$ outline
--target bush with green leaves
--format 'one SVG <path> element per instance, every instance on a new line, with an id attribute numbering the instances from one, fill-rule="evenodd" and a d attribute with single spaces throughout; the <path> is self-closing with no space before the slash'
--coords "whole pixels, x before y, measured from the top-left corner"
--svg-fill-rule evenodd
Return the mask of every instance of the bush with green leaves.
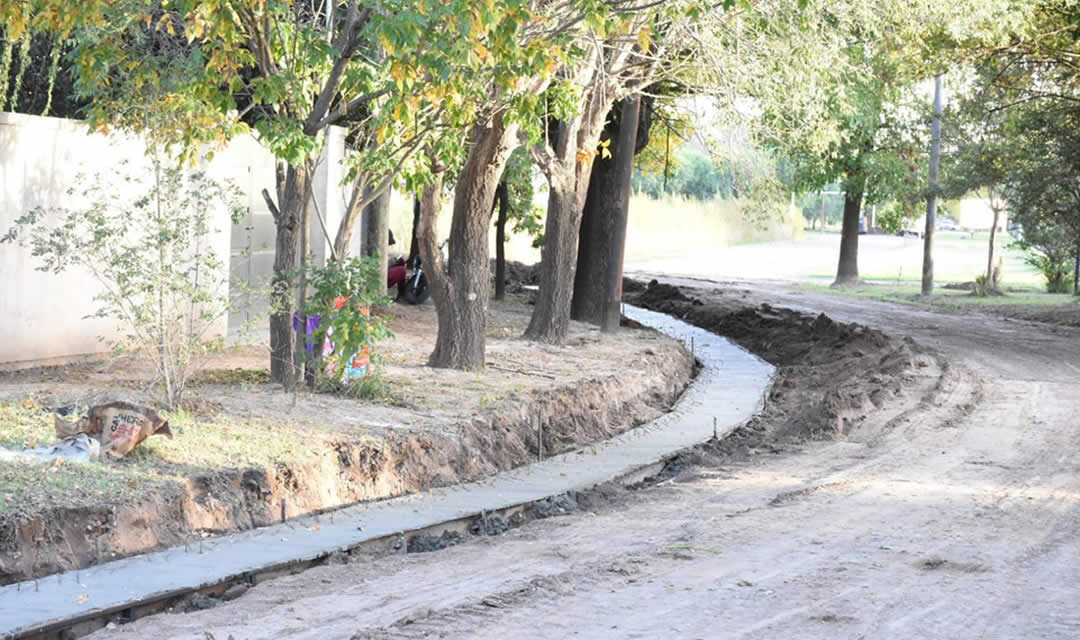
<path id="1" fill-rule="evenodd" d="M 1039 271 L 1045 279 L 1047 293 L 1071 293 L 1073 286 L 1073 270 L 1077 248 L 1068 231 L 1062 225 L 1050 224 L 1037 225 L 1029 224 L 1022 228 L 1015 243 L 1018 248 L 1025 250 L 1025 262 Z"/>
<path id="2" fill-rule="evenodd" d="M 224 346 L 224 337 L 210 331 L 230 309 L 228 270 L 213 248 L 213 234 L 222 230 L 213 226 L 239 222 L 245 214 L 237 187 L 213 180 L 203 172 L 187 170 L 154 158 L 150 172 L 125 164 L 111 171 L 109 175 L 80 176 L 68 191 L 69 206 L 37 208 L 18 218 L 3 240 L 21 239 L 41 261 L 38 270 L 59 273 L 75 267 L 86 269 L 102 287 L 94 297 L 100 307 L 89 317 L 115 319 L 122 336 L 111 344 L 117 353 L 133 353 L 152 363 L 163 392 L 163 403 L 171 409 L 180 403 L 188 381 L 202 369 L 210 353 Z M 226 211 L 229 220 L 217 216 Z"/>
<path id="3" fill-rule="evenodd" d="M 383 293 L 378 256 L 331 260 L 324 266 L 311 267 L 305 279 L 310 291 L 301 313 L 306 316 L 320 316 L 318 328 L 306 339 L 306 346 L 311 346 L 315 355 L 313 383 L 318 387 L 347 392 L 351 386 L 369 384 L 364 382 L 346 380 L 346 372 L 351 359 L 366 350 L 371 360 L 368 373 L 372 375 L 377 356 L 375 347 L 379 341 L 392 336 L 386 316 L 375 313 L 375 309 L 388 307 L 392 299 Z M 333 349 L 323 353 L 322 347 L 328 339 Z"/>

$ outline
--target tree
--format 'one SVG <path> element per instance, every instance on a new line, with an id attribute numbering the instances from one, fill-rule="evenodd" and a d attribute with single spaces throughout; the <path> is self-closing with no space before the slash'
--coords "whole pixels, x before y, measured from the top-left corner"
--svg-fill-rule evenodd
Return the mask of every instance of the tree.
<path id="1" fill-rule="evenodd" d="M 495 205 L 498 212 L 496 223 L 496 247 L 494 300 L 504 300 L 506 283 L 505 266 L 506 227 L 509 223 L 514 232 L 527 234 L 534 238 L 534 246 L 539 247 L 542 242 L 542 228 L 540 222 L 540 215 L 533 203 L 534 193 L 531 158 L 525 148 L 521 147 L 511 153 L 496 192 Z"/>
<path id="2" fill-rule="evenodd" d="M 1077 114 L 1076 73 L 1072 60 L 1077 52 L 1078 15 L 1075 6 L 1055 0 L 1046 0 L 1029 4 L 1029 13 L 1009 30 L 1004 44 L 985 50 L 962 90 L 953 134 L 955 150 L 948 162 L 946 175 L 954 193 L 981 187 L 989 195 L 996 229 L 999 216 L 1007 205 L 1011 213 L 1010 229 L 1019 237 L 1018 244 L 1029 251 L 1029 261 L 1043 272 L 1051 290 L 1063 290 L 1068 286 L 1061 272 L 1072 262 L 1074 283 L 1080 282 L 1080 263 L 1074 258 L 1080 234 L 1080 216 L 1077 212 L 1080 194 L 1074 183 L 1076 172 L 1080 166 L 1080 138 L 1076 134 Z M 993 229 L 986 280 L 993 282 Z"/>
<path id="3" fill-rule="evenodd" d="M 611 141 L 609 148 L 610 156 L 597 158 L 593 165 L 582 216 L 571 309 L 571 318 L 599 325 L 602 321 L 607 285 L 605 277 L 609 269 L 609 261 L 616 244 L 625 243 L 625 237 L 618 237 L 612 224 L 626 213 L 618 209 L 623 204 L 612 196 L 630 185 L 631 176 L 618 172 L 616 162 L 628 154 L 631 159 L 649 143 L 652 97 L 641 98 L 640 114 L 632 132 L 624 130 L 624 121 L 621 116 L 623 102 L 617 103 L 612 109 L 604 129 L 603 138 Z M 624 147 L 624 137 L 633 135 L 631 150 Z"/>
<path id="4" fill-rule="evenodd" d="M 1019 229 L 1019 245 L 1042 255 L 1033 262 L 1047 278 L 1050 292 L 1065 292 L 1072 288 L 1061 276 L 1062 267 L 1074 266 L 1080 246 L 1080 130 L 1080 109 L 1066 102 L 1053 102 L 1030 106 L 1011 114 L 1019 120 L 1017 127 L 1024 132 L 1024 144 L 1011 155 L 1012 165 L 1006 178 L 1005 195 L 1012 212 L 1012 221 Z M 1074 283 L 1080 279 L 1080 267 L 1074 270 Z"/>
<path id="5" fill-rule="evenodd" d="M 439 323 L 435 347 L 428 361 L 431 366 L 476 370 L 484 368 L 486 343 L 486 316 L 491 293 L 488 236 L 495 193 L 512 150 L 519 146 L 519 134 L 529 143 L 538 139 L 541 132 L 538 117 L 543 93 L 560 63 L 569 63 L 577 51 L 569 46 L 581 25 L 593 17 L 587 11 L 606 12 L 604 4 L 582 9 L 570 4 L 540 5 L 547 13 L 528 10 L 522 7 L 498 5 L 505 12 L 485 41 L 479 43 L 494 62 L 459 79 L 462 108 L 444 114 L 440 152 L 432 148 L 426 152 L 427 167 L 420 167 L 409 182 L 423 187 L 418 238 L 421 257 L 426 268 Z M 457 167 L 447 259 L 443 259 L 435 233 L 443 179 L 450 168 Z"/>
<path id="6" fill-rule="evenodd" d="M 792 60 L 764 58 L 776 50 L 765 46 L 753 56 L 762 71 L 750 76 L 757 86 L 749 90 L 757 98 L 762 117 L 755 119 L 756 135 L 791 161 L 795 183 L 805 191 L 816 191 L 837 180 L 845 193 L 843 225 L 835 285 L 858 282 L 858 229 L 862 206 L 891 200 L 910 201 L 924 195 L 918 168 L 923 163 L 925 144 L 922 124 L 917 117 L 918 82 L 997 43 L 1023 8 L 1006 2 L 964 2 L 962 7 L 892 0 L 878 1 L 851 0 L 815 5 L 817 12 L 784 22 L 786 35 L 807 31 L 823 42 L 808 44 L 805 38 L 792 37 L 790 45 L 802 48 L 805 57 L 821 60 L 821 44 L 836 47 L 836 58 L 811 70 L 812 84 L 804 78 L 791 84 L 788 70 L 775 68 Z"/>
<path id="7" fill-rule="evenodd" d="M 311 187 L 315 161 L 325 143 L 327 126 L 349 126 L 348 172 L 354 192 L 333 245 L 333 254 L 342 256 L 359 213 L 388 188 L 439 125 L 439 114 L 460 109 L 462 82 L 481 67 L 493 67 L 498 62 L 488 49 L 500 30 L 528 20 L 524 2 L 507 2 L 481 8 L 464 1 L 402 0 L 376 9 L 353 0 L 308 4 L 280 0 L 164 1 L 150 11 L 134 0 L 92 0 L 73 12 L 77 21 L 58 17 L 61 2 L 41 2 L 37 17 L 56 28 L 79 27 L 74 56 L 81 88 L 92 101 L 87 115 L 96 128 L 117 127 L 145 131 L 145 124 L 129 97 L 149 85 L 163 94 L 159 105 L 178 113 L 171 128 L 149 131 L 151 136 L 188 152 L 207 142 L 222 142 L 254 127 L 262 143 L 281 160 L 276 187 L 263 193 L 277 226 L 271 317 L 271 376 L 289 387 L 294 382 L 292 316 L 294 306 L 299 238 L 321 212 L 312 211 Z M 460 27 L 466 28 L 471 38 L 462 38 Z"/>
<path id="8" fill-rule="evenodd" d="M 525 338 L 557 345 L 565 340 L 568 331 L 582 214 L 595 158 L 606 153 L 611 140 L 600 142 L 607 116 L 615 102 L 668 75 L 677 76 L 693 59 L 682 52 L 687 43 L 698 43 L 700 33 L 713 27 L 717 16 L 723 17 L 726 3 L 707 9 L 691 1 L 620 6 L 594 27 L 597 32 L 576 43 L 585 55 L 574 67 L 565 67 L 546 98 L 551 106 L 543 137 L 532 153 L 550 185 L 538 295 Z"/>
<path id="9" fill-rule="evenodd" d="M 988 104 L 985 96 L 962 96 L 956 107 L 949 109 L 948 125 L 943 129 L 944 143 L 948 150 L 942 157 L 942 195 L 947 198 L 962 198 L 973 192 L 985 194 L 992 212 L 992 222 L 987 252 L 986 270 L 983 276 L 986 293 L 994 293 L 997 289 L 994 273 L 996 233 L 1006 206 L 1004 190 L 1012 164 L 1012 154 L 1018 145 L 1023 145 L 1022 133 L 1015 128 L 1013 119 L 1008 118 L 1007 113 L 997 110 L 994 104 Z"/>

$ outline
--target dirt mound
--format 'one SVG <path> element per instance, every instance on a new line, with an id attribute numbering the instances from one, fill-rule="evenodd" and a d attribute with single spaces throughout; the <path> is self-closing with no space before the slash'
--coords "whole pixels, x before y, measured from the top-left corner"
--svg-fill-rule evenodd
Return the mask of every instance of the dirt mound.
<path id="1" fill-rule="evenodd" d="M 700 327 L 729 338 L 777 367 L 777 374 L 759 423 L 768 424 L 772 437 L 833 438 L 843 436 L 914 381 L 919 368 L 928 365 L 933 358 L 909 339 L 895 339 L 877 330 L 855 324 L 838 323 L 825 314 L 815 316 L 765 304 L 755 307 L 741 306 L 702 291 L 693 291 L 706 299 L 688 295 L 677 287 L 653 281 L 642 293 L 627 300 L 642 307 L 671 314 Z M 759 424 L 753 423 L 723 442 L 724 447 L 739 447 L 739 441 L 752 438 Z"/>
<path id="2" fill-rule="evenodd" d="M 525 286 L 538 286 L 540 278 L 540 264 L 527 265 L 523 263 L 515 261 L 506 261 L 505 282 L 507 286 L 507 291 L 515 293 L 520 293 Z M 495 261 L 493 258 L 490 262 L 491 273 L 493 278 L 495 273 Z"/>
<path id="3" fill-rule="evenodd" d="M 668 313 L 672 313 L 667 309 L 671 309 L 680 303 L 701 304 L 700 300 L 693 299 L 685 295 L 678 287 L 653 280 L 643 289 L 639 289 L 636 305 L 651 308 Z"/>

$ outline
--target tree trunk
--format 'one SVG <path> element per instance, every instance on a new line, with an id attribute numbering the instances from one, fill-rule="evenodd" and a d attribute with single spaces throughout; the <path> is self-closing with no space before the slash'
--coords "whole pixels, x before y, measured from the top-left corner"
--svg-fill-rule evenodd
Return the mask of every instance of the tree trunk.
<path id="1" fill-rule="evenodd" d="M 571 319 L 599 325 L 602 317 L 604 292 L 603 274 L 607 273 L 607 265 L 611 247 L 608 232 L 609 222 L 615 215 L 615 203 L 611 195 L 618 187 L 614 158 L 597 158 L 594 163 L 583 209 L 571 307 Z M 618 154 L 618 149 L 613 153 Z"/>
<path id="2" fill-rule="evenodd" d="M 990 232 L 988 250 L 988 259 L 986 275 L 987 287 L 996 287 L 993 277 L 994 246 L 997 228 L 999 220 L 1000 210 L 993 202 L 993 196 L 991 196 L 991 206 L 993 217 L 992 226 Z"/>
<path id="3" fill-rule="evenodd" d="M 435 349 L 429 359 L 429 366 L 480 371 L 485 363 L 486 335 L 486 314 L 491 292 L 488 234 L 494 196 L 517 135 L 518 125 L 504 123 L 501 115 L 496 115 L 488 126 L 476 126 L 472 132 L 469 152 L 456 184 L 453 216 L 449 241 L 449 258 L 445 266 L 438 251 L 435 229 L 437 216 L 438 196 L 425 190 L 424 200 L 421 204 L 421 233 L 419 238 L 421 255 L 436 307 L 439 324 Z"/>
<path id="4" fill-rule="evenodd" d="M 310 173 L 305 165 L 278 170 L 278 205 L 274 204 L 264 189 L 263 194 L 275 220 L 276 232 L 275 254 L 271 284 L 271 304 L 272 314 L 270 318 L 271 380 L 291 390 L 296 382 L 294 362 L 295 336 L 292 327 L 292 317 L 294 309 L 294 287 L 292 278 L 297 266 L 297 236 L 300 224 L 300 211 L 310 196 L 311 184 Z"/>
<path id="5" fill-rule="evenodd" d="M 1074 272 L 1074 295 L 1080 296 L 1080 239 L 1077 240 Z"/>
<path id="6" fill-rule="evenodd" d="M 637 133 L 641 98 L 640 94 L 634 93 L 622 103 L 617 153 L 614 158 L 617 189 L 612 195 L 616 205 L 608 224 L 609 251 L 603 298 L 603 311 L 601 319 L 601 330 L 606 333 L 616 332 L 621 322 L 621 309 L 623 269 L 633 162 L 633 149 Z"/>
<path id="7" fill-rule="evenodd" d="M 836 279 L 832 286 L 840 286 L 857 283 L 859 279 L 858 264 L 859 219 L 864 190 L 860 187 L 857 191 L 850 189 L 845 191 L 843 220 L 842 224 L 840 254 Z"/>
<path id="8" fill-rule="evenodd" d="M 498 216 L 496 222 L 496 247 L 495 270 L 495 285 L 494 300 L 501 300 L 505 299 L 506 279 L 505 272 L 506 268 L 505 259 L 505 230 L 509 208 L 508 184 L 504 181 L 499 183 L 496 193 L 496 197 L 498 205 Z"/>
<path id="9" fill-rule="evenodd" d="M 307 384 L 314 384 L 313 368 L 309 361 L 307 347 L 307 317 L 303 310 L 306 305 L 307 293 L 307 274 L 310 267 L 311 242 L 311 199 L 307 198 L 299 210 L 300 219 L 298 243 L 299 277 L 296 298 L 299 320 L 295 329 L 296 337 L 294 362 L 298 381 L 302 380 Z"/>
<path id="10" fill-rule="evenodd" d="M 935 94 L 934 94 L 929 175 L 929 191 L 924 238 L 924 248 L 922 282 L 921 292 L 924 297 L 933 294 L 933 249 L 939 186 L 940 145 L 942 108 L 942 74 L 938 73 L 935 77 Z"/>
<path id="11" fill-rule="evenodd" d="M 550 344 L 560 344 L 565 342 L 569 326 L 571 301 L 582 212 L 587 188 L 587 177 L 591 171 L 591 161 L 583 160 L 578 163 L 571 176 L 551 176 L 540 277 L 539 289 L 534 310 L 524 336 L 528 339 Z"/>
<path id="12" fill-rule="evenodd" d="M 622 103 L 616 103 L 609 113 L 601 138 L 611 141 L 611 158 L 596 157 L 593 165 L 582 215 L 571 310 L 571 319 L 599 325 L 601 321 L 604 295 L 603 274 L 607 273 L 609 257 L 613 252 L 611 220 L 618 214 L 613 208 L 615 203 L 611 195 L 619 191 L 623 184 L 629 190 L 632 179 L 632 162 L 628 173 L 622 175 L 615 172 L 615 164 L 623 147 L 621 121 Z M 652 111 L 652 98 L 647 96 L 639 100 L 639 124 L 635 127 L 634 156 L 648 145 Z"/>
<path id="13" fill-rule="evenodd" d="M 388 189 L 381 194 L 364 209 L 362 220 L 363 235 L 362 250 L 364 256 L 378 256 L 378 274 L 379 290 L 385 293 L 388 265 L 388 246 L 390 191 Z"/>
<path id="14" fill-rule="evenodd" d="M 354 184 L 353 193 L 344 213 L 336 234 L 333 245 L 333 255 L 338 258 L 345 258 L 350 255 L 349 250 L 352 243 L 356 222 L 361 218 L 362 212 L 358 207 L 363 189 L 358 183 Z"/>
<path id="15" fill-rule="evenodd" d="M 409 252 L 407 262 L 410 265 L 414 264 L 415 258 L 420 255 L 418 239 L 418 231 L 420 222 L 421 208 L 421 201 L 419 196 L 414 196 L 413 201 L 413 215 L 411 235 Z"/>

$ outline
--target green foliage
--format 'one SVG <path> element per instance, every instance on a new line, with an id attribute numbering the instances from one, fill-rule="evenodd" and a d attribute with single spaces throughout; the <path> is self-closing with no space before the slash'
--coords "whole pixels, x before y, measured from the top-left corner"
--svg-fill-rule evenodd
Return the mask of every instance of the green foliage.
<path id="1" fill-rule="evenodd" d="M 754 137 L 786 157 L 791 166 L 794 191 L 814 191 L 838 180 L 843 191 L 863 194 L 868 205 L 896 200 L 906 205 L 925 199 L 928 98 L 919 91 L 919 82 L 957 61 L 977 55 L 980 47 L 1001 41 L 1024 9 L 1015 2 L 968 0 L 959 4 L 912 3 L 901 0 L 849 0 L 840 2 L 810 2 L 817 10 L 799 12 L 791 7 L 763 19 L 751 39 L 755 46 L 745 47 L 749 57 L 748 93 L 755 97 L 761 115 L 753 120 Z"/>
<path id="2" fill-rule="evenodd" d="M 924 203 L 919 200 L 893 200 L 878 208 L 876 223 L 884 232 L 892 234 L 898 233 L 905 229 L 910 229 L 911 222 L 917 218 L 925 212 Z M 939 215 L 944 218 L 944 214 L 939 207 Z"/>
<path id="3" fill-rule="evenodd" d="M 643 193 L 657 200 L 665 193 L 706 202 L 715 198 L 734 199 L 743 196 L 753 182 L 753 174 L 757 167 L 745 156 L 721 160 L 719 165 L 708 156 L 684 145 L 675 152 L 673 160 L 666 169 L 667 177 L 665 181 L 663 166 L 657 171 L 638 169 L 633 176 L 633 186 L 636 192 Z M 648 169 L 655 169 L 650 163 Z"/>
<path id="4" fill-rule="evenodd" d="M 1059 227 L 1049 226 L 1025 227 L 1021 236 L 1015 243 L 1026 251 L 1025 262 L 1036 269 L 1044 276 L 1047 293 L 1071 293 L 1073 284 L 1072 273 L 1077 247 L 1066 232 Z"/>
<path id="5" fill-rule="evenodd" d="M 377 342 L 391 336 L 386 316 L 374 312 L 378 309 L 388 307 L 392 300 L 383 294 L 379 267 L 380 255 L 360 258 L 348 258 L 330 261 L 323 267 L 312 267 L 305 278 L 312 291 L 302 312 L 306 316 L 320 315 L 320 323 L 317 329 L 308 339 L 308 343 L 318 355 L 327 339 L 334 345 L 332 351 L 321 354 L 321 358 L 316 358 L 317 383 L 339 391 L 352 383 L 345 379 L 346 370 L 353 357 L 362 353 L 373 356 Z"/>
<path id="6" fill-rule="evenodd" d="M 675 153 L 672 162 L 666 167 L 661 167 L 659 172 L 636 171 L 633 177 L 633 186 L 636 192 L 647 194 L 656 200 L 666 193 L 707 202 L 716 197 L 727 199 L 734 197 L 734 182 L 732 173 L 717 167 L 706 155 L 686 147 L 680 147 Z"/>
<path id="7" fill-rule="evenodd" d="M 180 403 L 187 382 L 202 368 L 209 353 L 222 345 L 223 335 L 207 335 L 229 309 L 227 268 L 214 250 L 215 214 L 225 210 L 234 224 L 244 216 L 237 188 L 213 180 L 200 171 L 188 171 L 154 156 L 148 184 L 145 170 L 125 165 L 110 170 L 110 176 L 81 177 L 67 192 L 69 206 L 46 209 L 38 208 L 18 218 L 2 240 L 13 241 L 26 231 L 33 255 L 41 260 L 39 270 L 59 273 L 75 267 L 86 268 L 103 287 L 94 298 L 100 306 L 91 317 L 114 319 L 125 334 L 113 346 L 119 351 L 132 351 L 152 363 L 164 388 L 164 402 L 171 407 Z"/>
<path id="8" fill-rule="evenodd" d="M 515 150 L 511 155 L 504 170 L 502 179 L 507 185 L 509 206 L 508 204 L 507 220 L 512 232 L 525 234 L 532 238 L 532 247 L 537 248 L 543 245 L 544 231 L 544 210 L 534 204 L 535 190 L 533 179 L 533 162 L 527 150 L 523 147 Z"/>
<path id="9" fill-rule="evenodd" d="M 977 275 L 974 281 L 974 288 L 973 292 L 975 296 L 980 297 L 1000 296 L 1004 295 L 1001 289 L 1002 265 L 1002 261 L 1000 257 L 989 276 L 985 273 L 981 273 Z"/>

